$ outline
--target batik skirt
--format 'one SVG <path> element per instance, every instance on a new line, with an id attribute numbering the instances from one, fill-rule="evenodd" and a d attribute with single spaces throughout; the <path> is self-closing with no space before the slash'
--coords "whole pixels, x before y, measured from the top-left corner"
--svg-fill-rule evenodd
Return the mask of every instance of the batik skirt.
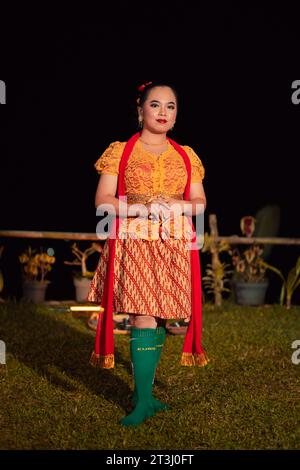
<path id="1" fill-rule="evenodd" d="M 113 309 L 114 313 L 121 313 L 145 315 L 157 317 L 164 319 L 189 319 L 191 315 L 191 269 L 189 245 L 189 240 L 172 238 L 163 239 L 160 237 L 154 240 L 128 238 L 124 239 L 117 238 L 114 266 Z M 109 257 L 109 247 L 108 240 L 106 240 L 100 258 L 88 295 L 88 301 L 96 303 L 101 306 L 101 302 Z"/>

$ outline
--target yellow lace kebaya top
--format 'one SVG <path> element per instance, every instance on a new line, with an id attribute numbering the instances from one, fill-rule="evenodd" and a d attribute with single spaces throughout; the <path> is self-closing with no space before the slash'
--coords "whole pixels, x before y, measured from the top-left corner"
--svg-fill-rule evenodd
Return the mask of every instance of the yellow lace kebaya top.
<path id="1" fill-rule="evenodd" d="M 125 173 L 125 183 L 127 202 L 147 203 L 150 198 L 157 195 L 166 195 L 182 200 L 187 180 L 187 174 L 184 161 L 180 154 L 178 153 L 169 141 L 167 141 L 167 149 L 159 154 L 152 153 L 144 148 L 139 138 L 135 144 L 126 166 Z M 119 165 L 120 161 L 126 142 L 115 141 L 111 143 L 95 163 L 95 168 L 99 174 L 105 174 L 118 175 Z M 182 147 L 186 152 L 190 159 L 191 165 L 191 184 L 203 181 L 205 170 L 200 159 L 191 147 L 184 145 Z M 135 233 L 145 233 L 141 238 L 148 239 L 157 239 L 159 235 L 158 229 L 159 227 L 159 222 L 151 222 L 146 219 L 145 223 L 151 227 L 151 233 L 150 238 L 145 235 L 146 228 L 142 223 L 143 227 L 134 228 Z M 175 222 L 178 227 L 183 223 L 185 227 L 183 232 L 188 236 L 189 229 L 186 225 L 187 220 L 186 216 L 177 216 Z M 168 233 L 175 237 L 175 231 L 180 239 L 181 237 L 179 232 L 179 228 L 176 229 L 172 226 Z M 125 231 L 128 233 L 129 229 Z"/>

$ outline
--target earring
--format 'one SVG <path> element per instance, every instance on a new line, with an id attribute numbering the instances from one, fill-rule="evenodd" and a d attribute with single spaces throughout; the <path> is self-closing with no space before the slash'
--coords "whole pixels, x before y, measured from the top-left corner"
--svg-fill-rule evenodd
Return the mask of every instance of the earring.
<path id="1" fill-rule="evenodd" d="M 143 126 L 143 119 L 140 119 L 139 117 L 139 127 L 142 128 Z"/>
<path id="2" fill-rule="evenodd" d="M 174 124 L 170 129 L 171 130 L 173 130 L 175 125 L 175 121 Z"/>

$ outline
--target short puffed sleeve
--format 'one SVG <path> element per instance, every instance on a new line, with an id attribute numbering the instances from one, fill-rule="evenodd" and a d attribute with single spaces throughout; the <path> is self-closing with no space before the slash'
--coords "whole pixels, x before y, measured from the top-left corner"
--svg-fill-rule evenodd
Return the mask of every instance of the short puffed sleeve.
<path id="1" fill-rule="evenodd" d="M 186 145 L 182 146 L 188 155 L 190 159 L 191 165 L 191 183 L 195 183 L 202 182 L 203 179 L 205 175 L 205 170 L 201 160 L 192 148 Z"/>
<path id="2" fill-rule="evenodd" d="M 110 144 L 98 159 L 94 165 L 96 171 L 100 174 L 105 174 L 118 175 L 119 171 L 119 165 L 122 154 L 124 148 L 125 142 L 114 141 Z"/>

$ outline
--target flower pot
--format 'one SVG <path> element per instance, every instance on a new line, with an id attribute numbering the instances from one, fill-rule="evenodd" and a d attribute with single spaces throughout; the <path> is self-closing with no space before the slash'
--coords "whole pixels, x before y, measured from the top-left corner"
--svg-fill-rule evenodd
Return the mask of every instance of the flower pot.
<path id="1" fill-rule="evenodd" d="M 80 278 L 74 277 L 73 280 L 75 288 L 76 294 L 76 301 L 79 302 L 85 302 L 87 301 L 87 297 L 90 289 L 91 280 L 87 278 Z"/>
<path id="2" fill-rule="evenodd" d="M 265 300 L 266 291 L 269 284 L 268 279 L 266 281 L 258 283 L 249 282 L 234 281 L 233 285 L 235 294 L 236 303 L 240 305 L 248 305 L 252 306 L 263 305 Z"/>
<path id="3" fill-rule="evenodd" d="M 45 299 L 47 287 L 50 282 L 51 281 L 46 280 L 42 281 L 34 280 L 23 280 L 22 284 L 23 292 L 23 300 L 28 301 L 30 301 L 34 303 L 40 303 L 44 301 L 45 301 Z"/>

